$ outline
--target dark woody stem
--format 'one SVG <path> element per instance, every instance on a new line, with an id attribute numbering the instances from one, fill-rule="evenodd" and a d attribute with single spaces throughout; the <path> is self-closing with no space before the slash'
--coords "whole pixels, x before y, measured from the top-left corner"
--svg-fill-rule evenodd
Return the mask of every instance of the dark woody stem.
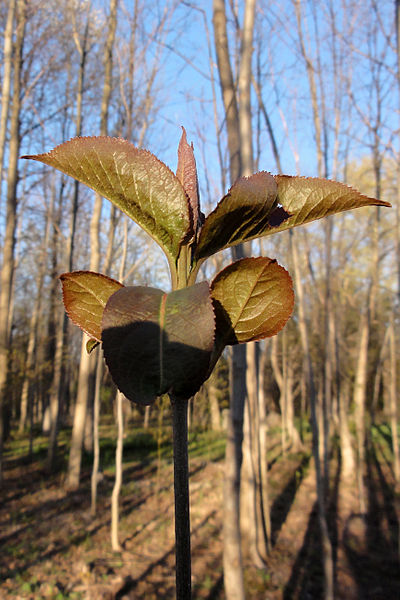
<path id="1" fill-rule="evenodd" d="M 191 558 L 190 535 L 189 490 L 188 451 L 188 427 L 187 418 L 188 400 L 178 399 L 170 395 L 173 419 L 173 447 L 174 469 L 175 515 L 175 542 L 176 564 L 176 600 L 191 600 Z"/>

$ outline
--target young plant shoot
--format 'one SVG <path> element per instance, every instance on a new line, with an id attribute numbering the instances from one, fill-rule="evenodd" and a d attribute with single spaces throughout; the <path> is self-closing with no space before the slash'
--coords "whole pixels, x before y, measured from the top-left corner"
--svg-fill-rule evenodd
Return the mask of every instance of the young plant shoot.
<path id="1" fill-rule="evenodd" d="M 177 599 L 190 599 L 191 591 L 187 435 L 187 403 L 209 376 L 226 346 L 258 340 L 278 334 L 291 315 L 295 299 L 289 273 L 273 259 L 265 257 L 245 258 L 229 264 L 210 282 L 196 282 L 200 267 L 213 254 L 241 243 L 276 233 L 339 212 L 370 205 L 391 206 L 385 202 L 370 198 L 343 184 L 323 179 L 271 174 L 263 171 L 237 180 L 211 213 L 205 218 L 200 209 L 197 174 L 193 145 L 188 145 L 184 128 L 178 149 L 178 163 L 176 175 L 150 152 L 135 147 L 126 140 L 107 137 L 86 137 L 73 139 L 44 154 L 24 156 L 55 168 L 85 184 L 112 202 L 147 232 L 160 246 L 168 260 L 172 288 L 170 292 L 150 287 L 126 286 L 104 275 L 88 271 L 77 271 L 61 275 L 64 305 L 70 319 L 89 336 L 88 353 L 101 342 L 106 363 L 117 388 L 132 402 L 144 405 L 152 404 L 159 395 L 169 394 L 173 414 Z"/>

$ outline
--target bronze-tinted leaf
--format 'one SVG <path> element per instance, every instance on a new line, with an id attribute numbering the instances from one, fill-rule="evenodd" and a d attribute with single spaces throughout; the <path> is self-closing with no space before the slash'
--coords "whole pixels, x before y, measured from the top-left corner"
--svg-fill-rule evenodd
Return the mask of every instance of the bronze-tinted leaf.
<path id="1" fill-rule="evenodd" d="M 154 238 L 166 253 L 171 263 L 178 255 L 182 242 L 193 235 L 193 224 L 188 199 L 180 181 L 168 167 L 149 152 L 137 148 L 126 140 L 108 137 L 85 137 L 73 139 L 55 148 L 48 153 L 23 157 L 33 159 L 54 167 L 87 185 L 112 202 L 122 210 Z"/>
<path id="2" fill-rule="evenodd" d="M 283 328 L 292 313 L 294 304 L 294 295 L 291 277 L 286 270 L 275 261 L 266 257 L 244 258 L 229 265 L 218 274 L 212 283 L 211 291 L 216 313 L 216 331 L 217 345 L 234 344 L 258 340 L 275 335 Z"/>
<path id="3" fill-rule="evenodd" d="M 88 271 L 74 271 L 76 272 L 65 273 L 60 276 L 62 284 L 64 305 L 67 313 L 71 320 L 93 339 L 101 342 L 101 324 L 104 308 L 110 296 L 122 287 L 121 283 L 104 275 Z M 87 349 L 91 351 L 94 347 L 91 343 Z"/>
<path id="4" fill-rule="evenodd" d="M 167 294 L 158 289 L 142 287 L 126 287 L 115 293 L 110 299 L 104 312 L 102 326 L 103 330 L 102 337 L 105 359 L 115 384 L 132 401 L 142 404 L 150 404 L 161 394 L 170 393 L 179 398 L 189 398 L 198 390 L 206 376 L 213 347 L 215 322 L 213 308 L 208 284 L 204 282 Z"/>
<path id="5" fill-rule="evenodd" d="M 276 213 L 277 186 L 274 177 L 266 172 L 261 172 L 248 177 L 242 177 L 236 181 L 228 193 L 219 203 L 213 212 L 208 215 L 201 230 L 195 256 L 197 260 L 205 258 L 225 248 L 262 236 L 274 226 L 276 222 L 280 223 L 289 216 L 284 212 Z"/>
<path id="6" fill-rule="evenodd" d="M 289 218 L 271 230 L 266 232 L 266 235 L 311 222 L 326 216 L 360 207 L 373 205 L 390 207 L 391 205 L 387 202 L 365 196 L 353 188 L 339 182 L 318 178 L 310 178 L 282 175 L 274 175 L 278 189 L 278 203 L 290 214 Z"/>
<path id="7" fill-rule="evenodd" d="M 196 163 L 194 155 L 193 144 L 189 145 L 187 141 L 186 132 L 184 127 L 182 127 L 182 134 L 178 148 L 178 155 L 177 176 L 189 198 L 192 210 L 193 218 L 196 227 L 200 212 L 199 201 L 198 183 Z"/>

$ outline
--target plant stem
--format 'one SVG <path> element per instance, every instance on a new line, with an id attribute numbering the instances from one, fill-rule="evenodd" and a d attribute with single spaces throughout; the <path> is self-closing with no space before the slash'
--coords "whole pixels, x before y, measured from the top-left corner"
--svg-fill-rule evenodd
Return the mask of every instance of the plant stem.
<path id="1" fill-rule="evenodd" d="M 188 400 L 183 400 L 170 396 L 173 416 L 173 438 L 174 472 L 175 512 L 175 541 L 176 563 L 176 600 L 191 600 L 191 565 L 190 532 L 189 493 L 188 446 L 188 427 L 187 418 Z"/>

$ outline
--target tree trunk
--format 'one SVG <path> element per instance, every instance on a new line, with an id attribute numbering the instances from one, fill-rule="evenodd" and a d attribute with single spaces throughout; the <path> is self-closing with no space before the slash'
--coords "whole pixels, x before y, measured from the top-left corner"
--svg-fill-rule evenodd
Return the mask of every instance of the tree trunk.
<path id="1" fill-rule="evenodd" d="M 348 417 L 349 405 L 349 385 L 342 385 L 340 391 L 338 399 L 339 405 L 339 431 L 340 441 L 341 463 L 341 475 L 344 480 L 351 481 L 354 477 L 356 470 L 355 460 L 351 433 L 349 427 Z"/>
<path id="2" fill-rule="evenodd" d="M 390 341 L 389 345 L 390 357 L 390 376 L 389 385 L 390 407 L 390 419 L 392 438 L 393 460 L 395 480 L 398 487 L 400 485 L 400 455 L 398 431 L 398 417 L 397 394 L 397 372 L 396 349 L 396 342 L 395 321 L 394 308 L 391 312 L 390 331 Z"/>
<path id="3" fill-rule="evenodd" d="M 7 410 L 9 410 L 7 385 L 9 368 L 9 354 L 11 341 L 9 317 L 11 308 L 12 289 L 14 273 L 14 259 L 15 237 L 17 218 L 17 203 L 18 161 L 20 141 L 20 118 L 21 74 L 23 59 L 23 47 L 27 14 L 26 0 L 18 0 L 17 7 L 17 34 L 15 43 L 13 89 L 13 102 L 11 116 L 9 151 L 8 161 L 6 226 L 3 249 L 3 259 L 1 272 L 0 309 L 0 485 L 3 479 L 2 466 L 2 457 L 4 440 L 7 434 L 8 422 Z"/>
<path id="4" fill-rule="evenodd" d="M 210 405 L 211 425 L 211 429 L 214 431 L 221 431 L 221 416 L 218 399 L 218 390 L 216 382 L 218 375 L 218 366 L 216 366 L 208 381 L 207 387 L 208 397 Z"/>
<path id="5" fill-rule="evenodd" d="M 3 179 L 3 170 L 4 156 L 6 141 L 7 125 L 9 110 L 9 105 L 11 94 L 12 70 L 13 38 L 14 17 L 16 8 L 16 0 L 9 0 L 6 26 L 4 32 L 3 68 L 3 75 L 1 101 L 0 132 L 0 183 Z"/>
<path id="6" fill-rule="evenodd" d="M 111 542 L 113 551 L 120 551 L 121 547 L 119 541 L 118 527 L 119 525 L 119 496 L 122 483 L 122 478 L 123 464 L 122 460 L 123 454 L 123 439 L 124 429 L 122 404 L 123 400 L 123 395 L 118 391 L 116 396 L 117 412 L 117 441 L 115 461 L 115 479 L 111 501 Z"/>
<path id="7" fill-rule="evenodd" d="M 305 303 L 303 285 L 301 277 L 298 253 L 294 238 L 295 232 L 289 231 L 291 246 L 291 250 L 295 276 L 295 282 L 298 301 L 299 313 L 299 327 L 303 351 L 306 360 L 307 380 L 308 384 L 311 413 L 311 423 L 313 435 L 312 440 L 313 454 L 316 472 L 316 484 L 318 504 L 318 515 L 322 541 L 324 570 L 325 579 L 324 584 L 324 596 L 325 600 L 333 600 L 334 577 L 333 562 L 333 552 L 327 525 L 324 489 L 319 450 L 319 430 L 317 417 L 316 394 L 314 377 L 305 312 Z"/>
<path id="8" fill-rule="evenodd" d="M 43 292 L 42 288 L 46 269 L 47 269 L 47 250 L 49 243 L 49 236 L 50 224 L 54 206 L 54 195 L 52 191 L 51 205 L 46 216 L 45 233 L 38 263 L 36 286 L 36 296 L 32 312 L 30 321 L 26 360 L 24 369 L 25 375 L 21 393 L 19 427 L 19 432 L 22 433 L 26 427 L 28 412 L 32 411 L 32 384 L 35 372 L 35 353 L 37 342 L 38 325 L 40 320 Z"/>
<path id="9" fill-rule="evenodd" d="M 359 333 L 360 337 L 356 370 L 356 376 L 354 384 L 353 400 L 355 408 L 355 420 L 357 443 L 357 478 L 359 493 L 360 512 L 365 515 L 366 509 L 366 502 L 364 480 L 365 452 L 365 416 L 366 394 L 368 371 L 368 353 L 369 331 L 370 327 L 369 322 L 369 314 L 368 307 L 361 317 Z"/>
<path id="10" fill-rule="evenodd" d="M 110 0 L 110 13 L 108 17 L 109 30 L 104 50 L 104 65 L 105 71 L 101 109 L 100 122 L 100 135 L 106 136 L 108 132 L 108 116 L 112 87 L 113 48 L 117 21 L 117 6 L 118 0 Z M 99 459 L 100 452 L 99 447 L 99 432 L 100 394 L 102 367 L 102 356 L 99 348 L 96 353 L 97 359 L 94 366 L 95 374 L 95 381 L 93 405 L 93 449 L 94 455 L 91 484 L 92 504 L 92 514 L 94 515 L 96 511 L 97 483 L 98 481 Z M 91 251 L 90 270 L 98 272 L 100 264 L 100 226 L 102 207 L 102 199 L 97 193 L 95 196 L 95 203 L 90 226 Z"/>
<path id="11" fill-rule="evenodd" d="M 82 451 L 87 411 L 87 405 L 89 390 L 89 378 L 93 370 L 92 366 L 93 356 L 86 353 L 86 344 L 89 339 L 87 335 L 83 333 L 81 348 L 81 358 L 79 366 L 78 387 L 76 400 L 68 469 L 65 488 L 72 490 L 79 488 Z M 74 32 L 74 38 L 80 57 L 80 64 L 78 80 L 77 99 L 76 135 L 80 137 L 82 128 L 82 104 L 84 88 L 84 81 L 89 39 L 90 3 L 88 4 L 84 33 L 81 42 L 77 31 Z M 73 271 L 73 261 L 79 190 L 79 182 L 74 181 L 74 193 L 71 220 L 70 240 L 68 253 L 70 258 L 69 270 Z"/>
<path id="12" fill-rule="evenodd" d="M 253 170 L 252 129 L 250 96 L 252 47 L 255 12 L 255 0 L 249 0 L 245 2 L 239 68 L 239 103 L 237 100 L 228 47 L 227 26 L 224 0 L 213 0 L 213 19 L 215 43 L 221 88 L 225 112 L 230 162 L 230 171 L 231 185 L 241 175 L 250 175 Z M 246 354 L 251 350 L 234 346 L 232 354 L 231 400 L 230 419 L 226 456 L 226 468 L 225 495 L 232 495 L 229 499 L 225 496 L 225 506 L 229 501 L 231 510 L 224 513 L 224 581 L 227 598 L 232 599 L 244 598 L 244 591 L 242 559 L 240 544 L 240 470 L 242 457 L 243 415 L 245 399 L 254 404 L 248 408 L 251 414 L 255 414 L 258 400 L 257 394 L 246 393 L 246 382 L 257 382 L 255 351 L 246 358 Z M 252 503 L 253 515 L 251 532 L 248 531 L 250 547 L 257 548 L 261 538 L 257 523 L 256 513 L 261 508 Z M 252 489 L 247 492 L 256 496 L 256 479 L 248 472 L 245 479 L 251 483 Z M 246 253 L 241 246 L 234 248 L 233 257 L 238 259 Z M 250 454 L 251 440 L 247 440 L 246 449 Z M 250 467 L 252 461 L 249 454 L 246 464 Z M 250 436 L 252 428 L 250 423 L 246 431 Z M 239 445 L 235 448 L 229 448 L 230 443 Z M 236 465 L 229 464 L 229 460 L 236 460 Z"/>
<path id="13" fill-rule="evenodd" d="M 228 600 L 245 600 L 240 524 L 240 472 L 242 459 L 243 422 L 244 400 L 246 392 L 245 385 L 245 371 L 246 355 L 244 346 L 236 346 L 232 348 L 230 375 L 230 408 L 229 412 L 225 461 L 224 496 L 224 515 L 223 528 L 224 534 L 223 563 L 225 592 Z M 238 178 L 241 172 L 241 161 L 238 105 L 229 54 L 225 5 L 224 0 L 213 0 L 213 18 L 214 36 L 221 91 L 224 105 L 228 142 L 230 173 L 231 184 Z"/>

